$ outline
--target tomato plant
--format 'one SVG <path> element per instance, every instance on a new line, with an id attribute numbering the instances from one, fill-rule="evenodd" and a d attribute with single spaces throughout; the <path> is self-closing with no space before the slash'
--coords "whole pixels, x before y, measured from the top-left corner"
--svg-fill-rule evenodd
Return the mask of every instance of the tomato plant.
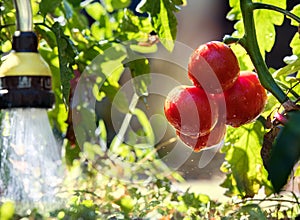
<path id="1" fill-rule="evenodd" d="M 189 3 L 183 0 L 148 0 L 144 1 L 116 0 L 86 1 L 73 0 L 32 0 L 34 29 L 39 39 L 39 52 L 50 66 L 53 76 L 53 89 L 56 100 L 54 108 L 49 111 L 49 118 L 54 132 L 63 149 L 63 155 L 67 170 L 66 182 L 62 189 L 68 196 L 65 206 L 44 215 L 34 208 L 23 214 L 14 214 L 16 206 L 10 202 L 1 202 L 0 219 L 6 219 L 27 217 L 31 219 L 51 218 L 58 219 L 234 219 L 282 219 L 295 218 L 299 215 L 300 205 L 297 192 L 287 192 L 286 183 L 300 176 L 299 160 L 300 156 L 299 101 L 300 40 L 299 36 L 300 6 L 296 1 L 294 7 L 287 7 L 288 0 L 228 0 L 231 9 L 227 15 L 228 19 L 236 22 L 233 33 L 221 39 L 211 39 L 210 48 L 202 46 L 192 54 L 190 64 L 185 67 L 195 85 L 204 89 L 191 87 L 194 92 L 188 93 L 194 105 L 186 102 L 187 97 L 182 97 L 183 112 L 189 122 L 195 122 L 195 118 L 201 118 L 206 128 L 183 126 L 174 104 L 167 117 L 175 113 L 170 120 L 176 127 L 178 133 L 163 143 L 157 141 L 165 125 L 161 118 L 149 120 L 146 113 L 153 106 L 147 100 L 150 96 L 152 76 L 150 72 L 151 60 L 160 49 L 165 50 L 171 55 L 176 44 L 177 24 L 176 13 Z M 219 99 L 226 104 L 228 123 L 234 126 L 227 126 L 222 151 L 226 160 L 221 168 L 226 177 L 221 186 L 227 189 L 225 194 L 233 200 L 223 203 L 213 201 L 208 196 L 187 191 L 173 190 L 172 181 L 184 181 L 178 173 L 168 168 L 157 153 L 160 149 L 177 142 L 179 138 L 196 151 L 220 141 L 225 131 L 223 109 L 212 103 Z M 266 62 L 266 54 L 271 53 L 277 37 L 277 30 L 284 20 L 290 21 L 290 32 L 295 33 L 290 43 L 291 52 L 287 55 L 281 68 L 275 69 Z M 1 55 L 6 55 L 11 49 L 11 40 L 15 30 L 15 12 L 12 1 L 1 0 L 0 27 L 1 42 L 0 47 Z M 127 77 L 132 78 L 133 96 L 128 98 L 122 90 L 122 82 Z M 233 91 L 242 81 L 247 83 L 246 88 L 255 87 L 250 93 L 240 87 L 238 99 Z M 239 71 L 255 72 L 257 77 L 252 74 L 245 80 L 238 79 Z M 169 80 L 158 85 L 171 91 Z M 197 59 L 205 60 L 203 69 L 198 66 Z M 113 120 L 111 112 L 119 112 L 118 117 Z M 238 115 L 242 116 L 237 122 L 231 119 Z M 208 103 L 214 107 L 205 109 Z M 241 102 L 245 97 L 250 102 Z M 154 121 L 158 124 L 154 132 Z M 145 177 L 144 181 L 139 182 L 141 177 Z M 261 87 L 267 91 L 267 97 Z M 212 51 L 213 57 L 207 56 Z"/>

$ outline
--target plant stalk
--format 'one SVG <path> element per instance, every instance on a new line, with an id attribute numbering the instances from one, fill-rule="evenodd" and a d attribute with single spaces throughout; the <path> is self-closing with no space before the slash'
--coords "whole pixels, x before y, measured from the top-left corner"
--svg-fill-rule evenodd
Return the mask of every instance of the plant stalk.
<path id="1" fill-rule="evenodd" d="M 281 103 L 288 101 L 288 98 L 281 88 L 277 85 L 270 72 L 269 71 L 267 66 L 260 52 L 260 51 L 256 35 L 256 31 L 255 27 L 253 11 L 254 9 L 252 0 L 240 0 L 240 4 L 244 25 L 245 33 L 243 38 L 240 42 L 245 49 L 248 53 L 255 67 L 260 81 L 263 86 L 276 97 L 277 100 Z"/>

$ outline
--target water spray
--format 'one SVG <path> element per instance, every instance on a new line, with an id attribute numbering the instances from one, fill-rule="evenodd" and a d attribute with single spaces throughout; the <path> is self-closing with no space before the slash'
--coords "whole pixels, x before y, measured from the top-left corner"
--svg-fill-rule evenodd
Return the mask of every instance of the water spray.
<path id="1" fill-rule="evenodd" d="M 61 166 L 60 149 L 57 144 L 51 129 L 47 114 L 47 109 L 52 108 L 55 100 L 51 84 L 51 72 L 49 67 L 38 52 L 38 42 L 37 37 L 33 31 L 32 14 L 30 0 L 14 0 L 17 22 L 16 31 L 13 37 L 12 46 L 12 50 L 6 58 L 0 68 L 0 103 L 1 115 L 0 152 L 0 201 L 12 200 L 24 210 L 28 208 L 40 207 L 41 205 L 49 207 L 50 203 L 57 203 L 56 195 L 60 181 L 59 169 Z"/>

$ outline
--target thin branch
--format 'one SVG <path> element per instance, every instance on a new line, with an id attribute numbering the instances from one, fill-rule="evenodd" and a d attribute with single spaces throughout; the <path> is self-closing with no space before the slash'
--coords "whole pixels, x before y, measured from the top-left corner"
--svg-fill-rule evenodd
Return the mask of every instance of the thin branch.
<path id="1" fill-rule="evenodd" d="M 225 35 L 223 38 L 223 42 L 226 44 L 239 43 L 241 40 L 241 38 L 236 38 L 229 35 Z"/>
<path id="2" fill-rule="evenodd" d="M 45 23 L 34 23 L 34 25 L 44 26 L 45 27 L 49 29 L 50 30 L 52 30 L 52 28 Z"/>
<path id="3" fill-rule="evenodd" d="M 299 23 L 300 23 L 300 17 L 299 17 L 296 15 L 287 10 L 281 8 L 276 6 L 263 3 L 255 2 L 254 4 L 253 2 L 253 6 L 252 4 L 254 10 L 257 9 L 264 9 L 276 11 L 281 13 L 293 19 Z"/>
<path id="4" fill-rule="evenodd" d="M 8 24 L 2 25 L 0 26 L 0 30 L 2 30 L 4 28 L 11 27 L 9 26 L 14 26 L 16 24 L 14 23 L 10 24 Z"/>
<path id="5" fill-rule="evenodd" d="M 254 201 L 262 203 L 263 202 L 286 202 L 296 204 L 300 205 L 299 204 L 299 202 L 297 201 L 287 199 L 283 199 L 269 198 L 260 199 L 256 199 L 252 198 L 254 199 L 248 199 L 235 203 L 236 204 L 243 204 L 247 202 L 256 202 Z"/>

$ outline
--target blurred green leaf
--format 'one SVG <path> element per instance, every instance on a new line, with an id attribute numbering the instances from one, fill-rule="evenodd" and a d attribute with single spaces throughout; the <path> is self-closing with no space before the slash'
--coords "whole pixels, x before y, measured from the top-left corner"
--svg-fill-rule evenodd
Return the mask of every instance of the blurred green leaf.
<path id="1" fill-rule="evenodd" d="M 145 1 L 145 3 L 140 9 L 141 11 L 149 13 L 151 18 L 152 24 L 155 30 L 159 37 L 161 42 L 168 51 L 172 51 L 174 47 L 174 42 L 176 38 L 177 28 L 177 20 L 174 14 L 174 12 L 178 9 L 174 3 L 174 2 L 167 0 L 154 0 L 150 1 Z"/>
<path id="2" fill-rule="evenodd" d="M 56 45 L 56 41 L 55 36 L 52 31 L 48 30 L 41 26 L 37 25 L 35 27 L 35 32 L 39 35 L 40 35 L 41 38 L 46 41 L 51 48 L 54 48 Z"/>
<path id="3" fill-rule="evenodd" d="M 128 56 L 127 57 L 123 62 L 124 66 L 129 68 L 131 72 L 131 75 L 133 79 L 135 91 L 136 92 L 138 96 L 147 96 L 148 94 L 147 88 L 148 86 L 151 82 L 150 71 L 150 67 L 148 59 L 142 56 L 141 56 L 134 52 L 128 47 L 127 48 L 127 52 Z"/>
<path id="4" fill-rule="evenodd" d="M 73 45 L 73 43 L 68 36 L 65 35 L 63 29 L 57 21 L 52 27 L 52 29 L 56 37 L 57 44 L 58 50 L 59 61 L 60 73 L 61 87 L 64 103 L 68 106 L 69 102 L 70 86 L 70 81 L 73 77 L 73 70 L 72 66 L 75 62 L 76 50 Z"/>
<path id="5" fill-rule="evenodd" d="M 15 213 L 15 206 L 13 202 L 8 201 L 8 202 L 3 203 L 0 208 L 0 219 L 3 220 L 9 220 L 13 219 L 13 217 Z"/>
<path id="6" fill-rule="evenodd" d="M 300 143 L 299 139 L 300 133 L 300 126 L 299 128 L 300 120 L 300 112 L 289 112 L 288 115 L 288 121 L 282 129 L 276 139 L 272 149 L 270 158 L 269 163 L 269 177 L 273 185 L 276 192 L 279 192 L 282 188 L 287 182 L 293 168 L 300 158 Z"/>
<path id="7" fill-rule="evenodd" d="M 141 53 L 147 54 L 150 53 L 155 53 L 157 50 L 157 46 L 156 44 L 149 46 L 144 46 L 136 45 L 132 44 L 131 46 L 130 44 L 130 49 L 136 52 Z"/>
<path id="8" fill-rule="evenodd" d="M 121 207 L 122 211 L 124 211 L 127 215 L 134 207 L 134 203 L 133 199 L 129 196 L 123 196 L 122 198 L 117 201 L 116 200 L 116 204 L 117 204 Z"/>
<path id="9" fill-rule="evenodd" d="M 89 16 L 90 15 L 94 20 L 99 21 L 101 17 L 101 16 L 106 14 L 106 12 L 103 6 L 98 2 L 93 2 L 95 3 L 88 4 L 85 8 L 85 9 Z"/>
<path id="10" fill-rule="evenodd" d="M 67 19 L 68 19 L 72 18 L 73 14 L 73 10 L 72 6 L 73 7 L 68 1 L 69 0 L 63 0 L 63 4 L 65 11 L 65 15 Z"/>
<path id="11" fill-rule="evenodd" d="M 257 219 L 262 220 L 267 220 L 266 216 L 265 215 L 261 209 L 259 205 L 253 204 L 250 204 L 242 206 L 239 210 L 239 212 L 243 213 L 244 215 L 247 214 L 249 215 L 249 219 L 253 219 L 253 220 Z"/>
<path id="12" fill-rule="evenodd" d="M 62 0 L 51 0 L 53 1 L 46 0 L 42 0 L 39 5 L 41 14 L 46 17 L 47 13 L 51 13 L 55 11 L 55 10 L 62 2 Z"/>
<path id="13" fill-rule="evenodd" d="M 72 145 L 71 147 L 69 140 L 65 146 L 65 160 L 67 165 L 71 167 L 73 165 L 73 161 L 80 158 L 80 156 L 79 156 L 81 151 L 80 147 L 77 145 Z"/>
<path id="14" fill-rule="evenodd" d="M 129 109 L 129 103 L 127 98 L 124 92 L 120 91 L 119 88 L 114 86 L 110 84 L 106 84 L 106 83 L 101 87 L 101 91 L 103 91 L 113 104 L 113 106 L 123 113 L 128 113 Z"/>
<path id="15" fill-rule="evenodd" d="M 151 146 L 154 147 L 155 142 L 155 138 L 154 133 L 152 129 L 152 127 L 148 119 L 146 114 L 141 110 L 137 108 L 132 113 L 138 118 L 139 122 L 141 125 L 143 129 L 145 136 L 146 140 L 145 141 L 146 144 Z"/>
<path id="16" fill-rule="evenodd" d="M 295 177 L 300 176 L 300 166 L 298 166 L 294 174 Z"/>
<path id="17" fill-rule="evenodd" d="M 125 8 L 129 6 L 131 2 L 131 0 L 104 0 L 106 8 L 107 11 L 109 12 L 113 12 L 115 10 L 121 9 Z"/>
<path id="18" fill-rule="evenodd" d="M 69 0 L 69 4 L 70 2 L 73 6 L 74 7 L 79 7 L 81 2 L 81 0 Z"/>

